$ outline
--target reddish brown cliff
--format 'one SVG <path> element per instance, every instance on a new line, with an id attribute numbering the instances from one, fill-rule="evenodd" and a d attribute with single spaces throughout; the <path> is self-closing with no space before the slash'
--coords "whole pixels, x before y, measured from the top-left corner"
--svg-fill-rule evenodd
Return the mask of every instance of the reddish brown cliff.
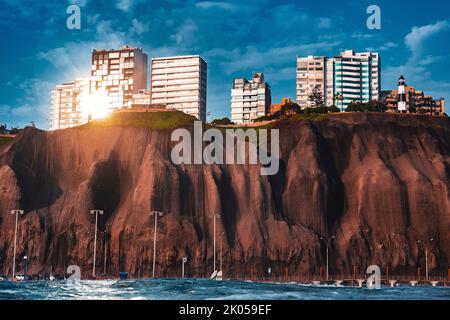
<path id="1" fill-rule="evenodd" d="M 83 127 L 53 132 L 43 132 L 29 127 L 12 142 L 0 148 L 0 273 L 11 273 L 14 229 L 14 217 L 9 213 L 11 209 L 22 208 L 27 213 L 20 219 L 17 258 L 18 270 L 23 267 L 23 255 L 28 254 L 30 273 L 48 272 L 53 265 L 53 271 L 62 273 L 69 264 L 80 265 L 84 276 L 91 272 L 94 231 L 94 218 L 88 213 L 92 209 L 104 209 L 106 214 L 99 219 L 98 265 L 99 274 L 103 271 L 104 249 L 102 230 L 106 230 L 106 251 L 107 273 L 126 271 L 135 276 L 147 276 L 151 274 L 153 240 L 153 219 L 149 214 L 151 209 L 162 210 L 164 215 L 158 222 L 158 253 L 157 274 L 161 276 L 179 275 L 182 256 L 188 256 L 187 272 L 189 276 L 205 277 L 212 271 L 213 247 L 213 213 L 221 213 L 217 226 L 218 234 L 223 232 L 224 272 L 227 277 L 260 276 L 269 265 L 275 274 L 317 274 L 324 264 L 325 248 L 319 234 L 337 235 L 330 252 L 331 272 L 336 273 L 350 273 L 356 266 L 360 272 L 369 264 L 377 264 L 398 273 L 412 273 L 423 264 L 423 250 L 417 244 L 417 240 L 432 237 L 436 240 L 429 247 L 432 272 L 445 271 L 449 265 L 450 245 L 450 124 L 449 119 L 379 114 L 330 115 L 322 120 L 284 120 L 274 125 L 280 129 L 281 154 L 280 171 L 276 176 L 261 176 L 258 165 L 173 165 L 169 157 L 173 144 L 170 140 L 171 129 L 150 129 L 141 127 L 91 124 Z"/>

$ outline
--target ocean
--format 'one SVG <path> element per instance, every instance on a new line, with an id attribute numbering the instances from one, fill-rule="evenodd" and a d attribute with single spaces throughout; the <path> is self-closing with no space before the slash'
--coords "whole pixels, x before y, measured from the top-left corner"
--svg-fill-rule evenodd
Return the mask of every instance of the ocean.
<path id="1" fill-rule="evenodd" d="M 96 281 L 90 280 L 74 282 L 64 281 L 37 281 L 15 282 L 4 281 L 0 283 L 0 300 L 120 300 L 124 299 L 139 300 L 207 300 L 211 299 L 222 300 L 450 300 L 450 287 L 441 287 L 421 286 L 413 287 L 405 285 L 392 288 L 384 286 L 380 289 L 371 290 L 365 287 L 361 288 L 353 287 L 339 287 L 331 285 L 307 285 L 295 283 L 265 283 L 246 281 L 236 281 L 232 280 L 216 281 L 201 279 L 146 279 L 142 280 L 102 280 Z"/>

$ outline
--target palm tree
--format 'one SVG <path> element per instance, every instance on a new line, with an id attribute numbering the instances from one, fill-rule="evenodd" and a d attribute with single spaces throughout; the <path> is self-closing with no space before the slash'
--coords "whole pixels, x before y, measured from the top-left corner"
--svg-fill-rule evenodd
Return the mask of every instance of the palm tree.
<path id="1" fill-rule="evenodd" d="M 343 105 L 342 103 L 344 99 L 344 98 L 342 94 L 343 93 L 336 93 L 334 97 L 335 101 L 340 101 L 341 103 L 339 107 L 340 107 L 341 111 L 345 111 L 343 109 Z"/>

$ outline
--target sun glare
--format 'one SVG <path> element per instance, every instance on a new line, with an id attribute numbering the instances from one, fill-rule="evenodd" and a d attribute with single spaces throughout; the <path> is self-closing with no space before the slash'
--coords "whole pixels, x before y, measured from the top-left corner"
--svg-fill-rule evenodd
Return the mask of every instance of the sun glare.
<path id="1" fill-rule="evenodd" d="M 100 90 L 90 94 L 86 95 L 82 100 L 82 104 L 83 116 L 87 118 L 95 120 L 95 119 L 99 119 L 104 118 L 109 115 L 110 111 L 110 107 L 109 98 L 107 94 L 104 90 Z"/>

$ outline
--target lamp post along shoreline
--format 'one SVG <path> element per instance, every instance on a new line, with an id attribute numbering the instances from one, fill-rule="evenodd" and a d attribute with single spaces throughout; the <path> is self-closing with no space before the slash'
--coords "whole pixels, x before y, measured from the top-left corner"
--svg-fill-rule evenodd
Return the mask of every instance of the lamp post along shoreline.
<path id="1" fill-rule="evenodd" d="M 217 271 L 216 270 L 216 214 L 214 214 L 213 230 L 214 234 L 213 243 L 213 272 Z"/>
<path id="2" fill-rule="evenodd" d="M 15 276 L 16 260 L 16 253 L 17 241 L 18 223 L 19 215 L 23 215 L 25 211 L 21 210 L 11 210 L 11 214 L 15 214 L 15 228 L 14 239 L 13 256 L 12 275 L 12 280 L 14 281 Z"/>
<path id="3" fill-rule="evenodd" d="M 427 282 L 429 279 L 429 275 L 428 256 L 428 247 L 434 240 L 434 238 L 430 238 L 428 239 L 423 241 L 419 240 L 417 242 L 418 244 L 422 244 L 424 248 L 425 260 L 425 276 Z"/>
<path id="4" fill-rule="evenodd" d="M 98 217 L 99 213 L 101 215 L 105 214 L 103 210 L 91 210 L 90 213 L 91 215 L 95 215 L 95 222 L 94 241 L 94 245 L 93 262 L 93 266 L 92 275 L 95 279 L 96 275 L 96 251 L 97 235 L 98 221 Z"/>
<path id="5" fill-rule="evenodd" d="M 187 261 L 187 257 L 183 257 L 182 260 L 182 277 L 184 280 L 185 276 L 185 264 Z"/>
<path id="6" fill-rule="evenodd" d="M 320 239 L 321 240 L 323 240 L 326 244 L 326 281 L 329 281 L 329 248 L 331 245 L 331 241 L 336 238 L 335 236 L 329 237 L 325 237 L 321 236 Z"/>
<path id="7" fill-rule="evenodd" d="M 157 224 L 158 216 L 162 217 L 163 216 L 163 212 L 159 211 L 152 211 L 151 210 L 150 215 L 155 217 L 154 228 L 154 234 L 153 253 L 153 264 L 152 262 L 153 267 L 152 272 L 152 277 L 155 278 L 156 257 L 156 251 L 157 233 Z"/>

